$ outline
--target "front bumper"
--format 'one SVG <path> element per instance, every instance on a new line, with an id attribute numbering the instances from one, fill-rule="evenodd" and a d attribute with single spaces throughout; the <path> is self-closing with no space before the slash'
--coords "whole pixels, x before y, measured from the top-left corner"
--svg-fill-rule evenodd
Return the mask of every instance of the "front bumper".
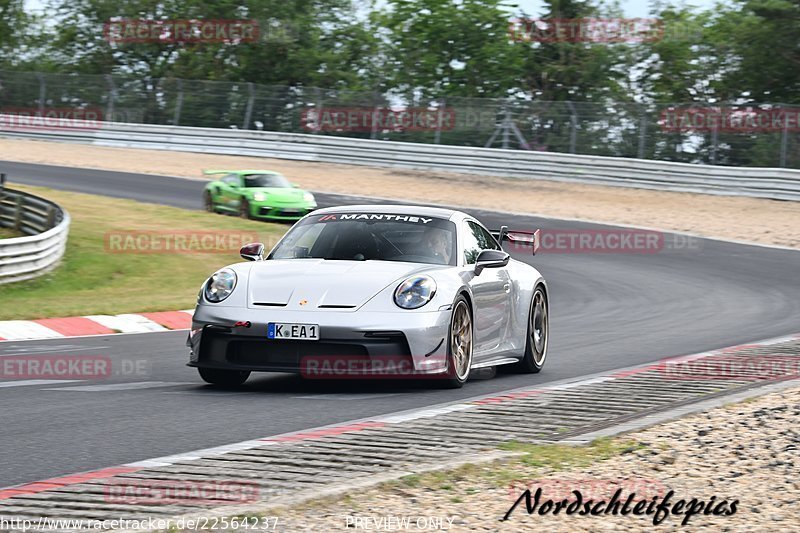
<path id="1" fill-rule="evenodd" d="M 378 365 L 399 363 L 415 374 L 439 374 L 447 371 L 446 354 L 450 315 L 450 310 L 426 312 L 393 312 L 325 311 L 319 310 L 307 311 L 263 309 L 248 309 L 200 304 L 196 308 L 187 344 L 191 349 L 189 366 L 224 369 L 300 373 L 320 365 L 371 361 Z M 319 324 L 319 341 L 279 340 L 266 338 L 268 322 L 307 324 Z M 250 327 L 233 326 L 238 322 L 250 322 Z"/>
<path id="2" fill-rule="evenodd" d="M 251 204 L 251 216 L 258 219 L 296 221 L 317 208 L 316 204 L 283 204 L 279 205 L 257 204 Z"/>

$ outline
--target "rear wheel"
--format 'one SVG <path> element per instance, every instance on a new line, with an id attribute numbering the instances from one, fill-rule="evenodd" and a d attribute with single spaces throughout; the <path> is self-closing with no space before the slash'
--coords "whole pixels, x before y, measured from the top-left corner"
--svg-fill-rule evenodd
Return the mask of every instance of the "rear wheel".
<path id="1" fill-rule="evenodd" d="M 204 203 L 204 207 L 207 212 L 211 212 L 213 213 L 215 211 L 214 206 L 213 199 L 211 194 L 210 191 L 205 191 L 203 197 Z"/>
<path id="2" fill-rule="evenodd" d="M 247 219 L 252 219 L 250 205 L 246 199 L 242 198 L 240 205 L 240 217 Z"/>
<path id="3" fill-rule="evenodd" d="M 228 370 L 205 368 L 199 367 L 198 371 L 201 378 L 208 383 L 216 385 L 229 386 L 237 386 L 243 384 L 248 378 L 251 372 L 250 371 Z"/>
<path id="4" fill-rule="evenodd" d="M 543 367 L 546 357 L 549 338 L 549 308 L 546 293 L 540 284 L 535 290 L 531 302 L 528 324 L 525 352 L 523 359 L 513 367 L 518 371 L 525 373 L 539 373 Z"/>
<path id="5" fill-rule="evenodd" d="M 455 301 L 451 318 L 448 340 L 447 365 L 448 363 L 447 377 L 443 384 L 448 388 L 461 388 L 469 377 L 473 353 L 473 327 L 470 307 L 464 295 L 459 295 Z"/>

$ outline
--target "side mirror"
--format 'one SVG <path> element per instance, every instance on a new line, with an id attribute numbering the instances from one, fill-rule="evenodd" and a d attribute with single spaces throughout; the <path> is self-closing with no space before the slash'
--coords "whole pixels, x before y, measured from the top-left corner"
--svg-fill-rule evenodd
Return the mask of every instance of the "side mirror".
<path id="1" fill-rule="evenodd" d="M 509 261 L 510 255 L 504 251 L 488 249 L 480 252 L 476 260 L 474 271 L 476 275 L 480 275 L 480 274 L 484 268 L 498 268 L 506 266 Z"/>
<path id="2" fill-rule="evenodd" d="M 251 243 L 247 244 L 240 249 L 240 253 L 241 257 L 247 260 L 252 261 L 262 261 L 263 259 L 264 245 L 261 243 Z"/>

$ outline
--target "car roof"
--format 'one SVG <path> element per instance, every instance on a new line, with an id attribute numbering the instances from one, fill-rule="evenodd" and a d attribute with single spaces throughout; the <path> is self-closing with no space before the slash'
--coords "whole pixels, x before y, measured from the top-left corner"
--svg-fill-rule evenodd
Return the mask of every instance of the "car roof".
<path id="1" fill-rule="evenodd" d="M 467 216 L 462 212 L 444 208 L 409 205 L 383 204 L 368 204 L 364 205 L 351 205 L 331 207 L 315 210 L 312 214 L 345 213 L 363 213 L 370 214 L 374 213 L 395 214 L 430 217 L 449 219 L 455 215 Z"/>

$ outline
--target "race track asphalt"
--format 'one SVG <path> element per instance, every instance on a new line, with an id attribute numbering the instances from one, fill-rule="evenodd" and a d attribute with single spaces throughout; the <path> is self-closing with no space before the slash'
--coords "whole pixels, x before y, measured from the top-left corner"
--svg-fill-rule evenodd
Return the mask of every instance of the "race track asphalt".
<path id="1" fill-rule="evenodd" d="M 289 374 L 253 375 L 242 392 L 220 391 L 204 385 L 193 369 L 187 367 L 186 331 L 0 343 L 0 356 L 78 354 L 109 356 L 125 371 L 101 384 L 122 384 L 122 388 L 81 389 L 90 383 L 20 384 L 0 381 L 0 468 L 0 487 L 51 477 L 424 406 L 658 360 L 665 357 L 699 352 L 800 331 L 800 252 L 702 239 L 666 235 L 665 242 L 673 244 L 658 253 L 556 253 L 515 257 L 532 263 L 548 278 L 551 301 L 551 345 L 545 370 L 539 375 L 500 374 L 493 379 L 474 379 L 461 390 L 432 390 L 411 383 L 309 383 Z M 14 182 L 198 209 L 203 182 L 176 178 L 5 162 L 0 162 L 0 169 Z M 605 226 L 476 210 L 469 211 L 491 228 L 504 224 L 519 229 L 614 229 Z M 321 206 L 376 201 L 347 196 L 316 194 Z"/>

